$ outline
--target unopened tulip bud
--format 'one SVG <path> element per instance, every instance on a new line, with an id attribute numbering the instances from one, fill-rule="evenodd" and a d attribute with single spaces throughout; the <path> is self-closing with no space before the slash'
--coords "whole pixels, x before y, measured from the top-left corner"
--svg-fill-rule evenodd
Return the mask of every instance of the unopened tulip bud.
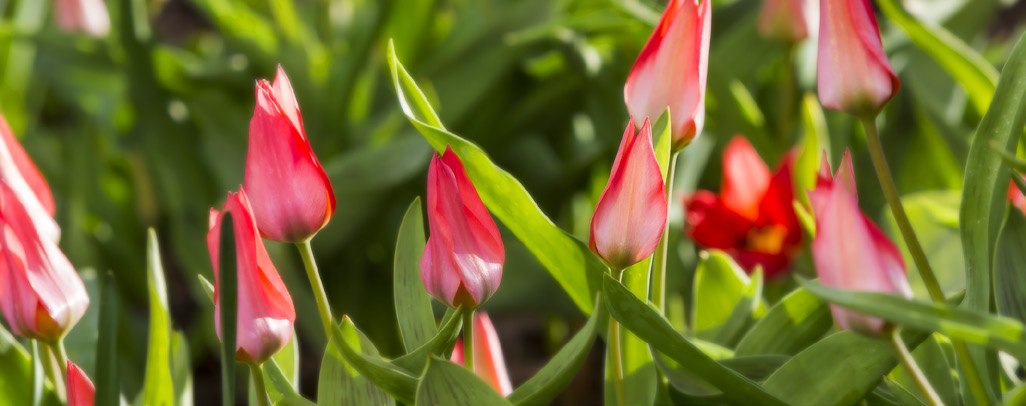
<path id="1" fill-rule="evenodd" d="M 94 406 L 95 386 L 85 373 L 72 361 L 67 360 L 67 375 L 66 379 L 67 395 L 67 406 Z"/>
<path id="2" fill-rule="evenodd" d="M 488 316 L 483 312 L 476 312 L 473 319 L 473 346 L 474 362 L 473 371 L 480 377 L 488 383 L 498 392 L 505 396 L 512 392 L 512 385 L 509 378 L 497 333 Z M 449 360 L 464 366 L 463 348 L 464 344 L 460 338 L 457 343 Z"/>

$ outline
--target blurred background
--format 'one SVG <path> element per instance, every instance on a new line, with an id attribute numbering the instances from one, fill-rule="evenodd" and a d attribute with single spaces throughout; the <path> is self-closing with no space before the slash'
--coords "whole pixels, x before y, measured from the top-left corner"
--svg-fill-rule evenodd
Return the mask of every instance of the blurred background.
<path id="1" fill-rule="evenodd" d="M 622 91 L 625 78 L 666 3 L 659 0 L 107 0 L 112 30 L 98 38 L 57 30 L 49 0 L 0 0 L 0 109 L 52 187 L 63 232 L 61 246 L 96 297 L 98 272 L 113 271 L 122 295 L 119 352 L 122 392 L 130 398 L 141 389 L 148 321 L 145 263 L 145 228 L 156 228 L 165 264 L 173 326 L 185 335 L 193 368 L 197 404 L 220 400 L 219 369 L 211 306 L 195 275 L 213 279 L 205 238 L 208 208 L 222 205 L 226 193 L 242 183 L 255 80 L 272 77 L 277 64 L 285 68 L 295 88 L 309 140 L 333 182 L 338 212 L 312 242 L 335 314 L 348 314 L 387 356 L 401 353 L 392 300 L 392 259 L 398 227 L 405 209 L 416 196 L 423 196 L 431 149 L 401 113 L 384 55 L 389 38 L 394 40 L 398 56 L 432 101 L 448 129 L 479 144 L 497 164 L 517 177 L 554 222 L 586 241 L 594 203 L 601 192 L 627 120 Z M 873 176 L 859 124 L 843 114 L 802 107 L 803 93 L 815 93 L 815 37 L 793 46 L 760 37 L 755 26 L 761 0 L 708 0 L 714 3 L 705 133 L 681 155 L 676 180 L 681 196 L 697 188 L 718 190 L 721 149 L 734 134 L 746 135 L 771 167 L 804 138 L 814 133 L 835 163 L 846 147 L 854 153 L 862 208 L 886 226 L 883 197 Z M 909 212 L 946 287 L 964 285 L 956 215 L 969 137 L 982 115 L 959 84 L 884 17 L 879 18 L 885 46 L 903 87 L 881 118 L 883 142 Z M 507 254 L 503 285 L 485 307 L 497 325 L 514 385 L 528 379 L 584 320 L 568 296 L 513 235 L 503 230 Z M 906 0 L 900 4 L 923 22 L 943 26 L 998 67 L 1021 30 L 1025 4 L 999 0 Z M 292 246 L 266 241 L 267 246 L 296 303 L 303 394 L 313 398 L 324 340 L 298 253 Z M 681 234 L 682 214 L 679 197 L 672 208 L 671 319 L 680 324 L 686 319 L 697 249 Z M 601 402 L 602 349 L 598 349 L 559 404 L 592 404 Z M 95 303 L 68 340 L 70 356 L 92 375 L 98 309 Z M 810 262 L 804 253 L 795 266 L 798 272 L 808 272 Z"/>

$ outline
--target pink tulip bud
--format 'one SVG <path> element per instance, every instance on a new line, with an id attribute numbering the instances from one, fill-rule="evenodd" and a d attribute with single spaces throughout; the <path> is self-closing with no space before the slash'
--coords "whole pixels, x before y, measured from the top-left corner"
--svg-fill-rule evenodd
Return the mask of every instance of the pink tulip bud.
<path id="1" fill-rule="evenodd" d="M 17 140 L 5 119 L 0 115 L 0 182 L 6 183 L 10 187 L 29 214 L 38 232 L 46 238 L 56 242 L 60 235 L 60 228 L 53 218 L 55 211 L 54 201 L 47 183 Z"/>
<path id="2" fill-rule="evenodd" d="M 299 108 L 290 83 L 283 69 L 279 66 L 273 85 L 262 79 L 257 83 L 255 111 L 250 124 L 249 141 L 245 175 L 245 188 L 252 197 L 253 212 L 261 234 L 268 239 L 284 242 L 298 242 L 308 240 L 328 222 L 335 209 L 335 197 L 327 175 L 314 154 L 306 137 Z"/>
<path id="3" fill-rule="evenodd" d="M 67 388 L 67 406 L 94 406 L 95 389 L 94 385 L 85 373 L 72 361 L 68 360 L 66 364 L 67 368 L 66 386 Z"/>
<path id="4" fill-rule="evenodd" d="M 218 336 L 221 337 L 219 271 L 219 255 L 221 226 L 224 212 L 230 213 L 233 217 L 237 271 L 237 349 L 236 358 L 239 362 L 260 364 L 282 349 L 292 339 L 295 314 L 292 300 L 265 248 L 252 215 L 249 200 L 241 187 L 237 194 L 229 192 L 222 212 L 210 209 L 210 227 L 207 237 L 208 246 L 215 275 L 215 325 Z"/>
<path id="5" fill-rule="evenodd" d="M 762 36 L 790 43 L 800 42 L 808 37 L 808 31 L 805 13 L 806 0 L 764 0 L 758 19 L 758 26 L 759 32 Z"/>
<path id="6" fill-rule="evenodd" d="M 0 182 L 0 227 L 4 232 L 0 233 L 0 248 L 4 254 L 0 261 L 0 309 L 14 333 L 24 337 L 50 342 L 61 338 L 85 313 L 89 300 L 83 283 L 73 267 L 54 241 L 40 234 L 16 192 L 5 183 Z"/>
<path id="7" fill-rule="evenodd" d="M 816 218 L 816 234 L 811 247 L 814 261 L 820 282 L 824 285 L 839 289 L 891 293 L 911 298 L 911 291 L 907 279 L 903 259 L 897 248 L 859 209 L 850 154 L 846 151 L 836 175 L 832 179 L 825 155 L 816 189 L 808 193 Z M 854 330 L 877 336 L 885 324 L 883 320 L 831 305 L 831 309 L 835 319 L 842 328 Z"/>
<path id="8" fill-rule="evenodd" d="M 627 79 L 624 90 L 626 105 L 631 116 L 635 121 L 648 117 L 657 119 L 669 106 L 674 150 L 680 150 L 701 132 L 705 116 L 705 97 L 710 33 L 711 1 L 703 0 L 700 4 L 693 0 L 670 0 L 657 27 L 638 57 Z"/>
<path id="9" fill-rule="evenodd" d="M 451 307 L 462 305 L 468 308 L 475 308 L 487 300 L 497 289 L 501 281 L 505 252 L 499 231 L 465 171 L 461 161 L 451 148 L 447 148 L 441 157 L 435 154 L 429 168 L 427 184 L 427 207 L 430 235 L 420 262 L 422 282 L 430 294 L 441 302 Z"/>
<path id="10" fill-rule="evenodd" d="M 104 0 L 54 0 L 54 14 L 57 26 L 63 31 L 71 33 L 80 33 L 95 37 L 105 37 L 110 29 L 110 21 L 107 8 Z"/>
<path id="11" fill-rule="evenodd" d="M 818 85 L 819 97 L 823 106 L 861 118 L 873 118 L 899 89 L 900 83 L 883 52 L 881 40 L 875 16 L 868 0 L 821 0 L 818 52 Z"/>
<path id="12" fill-rule="evenodd" d="M 648 257 L 655 251 L 666 225 L 668 205 L 662 173 L 655 155 L 652 143 L 651 126 L 647 117 L 640 132 L 636 136 L 633 119 L 628 124 L 612 168 L 609 180 L 596 206 L 591 225 L 590 248 L 610 267 L 616 270 L 622 270 Z"/>
<path id="13" fill-rule="evenodd" d="M 504 396 L 509 395 L 512 391 L 512 386 L 508 374 L 497 333 L 487 314 L 478 311 L 474 316 L 473 329 L 474 372 Z M 464 366 L 463 347 L 462 339 L 458 339 L 450 359 L 453 362 Z"/>

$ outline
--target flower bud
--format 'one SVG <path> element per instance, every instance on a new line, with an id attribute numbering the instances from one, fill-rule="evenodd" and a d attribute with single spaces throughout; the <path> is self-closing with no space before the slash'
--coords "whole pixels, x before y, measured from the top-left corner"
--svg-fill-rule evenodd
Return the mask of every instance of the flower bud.
<path id="1" fill-rule="evenodd" d="M 67 406 L 94 406 L 95 386 L 85 373 L 72 361 L 68 360 L 66 364 L 67 368 L 66 386 L 67 390 Z"/>
<path id="2" fill-rule="evenodd" d="M 486 313 L 478 311 L 473 318 L 473 346 L 474 362 L 473 371 L 480 377 L 488 383 L 498 392 L 505 396 L 509 395 L 513 389 L 509 378 L 497 333 Z M 449 360 L 453 362 L 464 366 L 463 347 L 464 343 L 459 338 Z"/>

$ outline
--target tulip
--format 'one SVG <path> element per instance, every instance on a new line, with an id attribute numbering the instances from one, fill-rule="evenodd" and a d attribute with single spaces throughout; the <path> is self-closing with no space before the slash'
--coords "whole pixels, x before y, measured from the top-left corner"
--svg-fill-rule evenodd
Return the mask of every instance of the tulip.
<path id="1" fill-rule="evenodd" d="M 237 272 L 237 331 L 236 358 L 239 362 L 260 364 L 284 347 L 292 338 L 295 313 L 292 300 L 276 269 L 268 256 L 251 212 L 250 203 L 243 187 L 237 194 L 229 192 L 222 212 L 210 209 L 210 227 L 207 237 L 208 246 L 215 275 L 215 325 L 219 338 L 221 334 L 219 271 L 219 256 L 221 225 L 224 213 L 230 213 L 233 217 Z"/>
<path id="2" fill-rule="evenodd" d="M 766 165 L 745 138 L 739 136 L 734 138 L 723 153 L 723 177 L 720 196 L 708 191 L 699 191 L 685 201 L 686 213 L 686 234 L 700 246 L 722 250 L 732 256 L 746 271 L 751 272 L 757 266 L 762 266 L 768 278 L 773 278 L 784 274 L 801 247 L 802 231 L 793 207 L 794 195 L 792 179 L 792 160 L 790 154 L 772 175 Z"/>
<path id="3" fill-rule="evenodd" d="M 911 291 L 907 279 L 903 259 L 898 249 L 859 209 L 850 154 L 846 151 L 836 175 L 832 179 L 825 156 L 816 189 L 808 193 L 816 219 L 816 234 L 811 246 L 813 259 L 820 282 L 827 286 L 839 289 L 891 293 L 911 298 Z M 842 328 L 854 330 L 873 335 L 880 335 L 885 324 L 883 320 L 831 305 L 834 318 Z"/>
<path id="4" fill-rule="evenodd" d="M 490 384 L 493 388 L 504 396 L 509 395 L 512 391 L 512 386 L 509 378 L 497 333 L 487 314 L 478 311 L 474 316 L 473 325 L 473 344 L 474 362 L 473 369 L 476 374 Z M 463 343 L 461 339 L 457 342 L 450 359 L 454 363 L 464 365 L 463 348 Z"/>
<path id="5" fill-rule="evenodd" d="M 47 183 L 17 140 L 5 119 L 0 115 L 0 181 L 8 185 L 13 191 L 28 212 L 36 228 L 44 237 L 56 242 L 59 238 L 60 230 L 53 218 L 55 211 L 54 200 Z"/>
<path id="6" fill-rule="evenodd" d="M 283 69 L 279 65 L 273 85 L 264 80 L 257 81 L 256 106 L 250 124 L 249 140 L 245 174 L 245 188 L 252 197 L 253 214 L 261 234 L 268 239 L 284 242 L 300 242 L 308 240 L 328 222 L 335 209 L 335 197 L 327 175 L 314 154 L 306 137 L 299 108 L 289 80 Z"/>
<path id="7" fill-rule="evenodd" d="M 879 32 L 874 13 L 868 0 L 821 0 L 817 71 L 819 97 L 823 106 L 864 119 L 874 118 L 899 89 L 900 84 L 883 51 Z"/>
<path id="8" fill-rule="evenodd" d="M 800 42 L 808 37 L 808 31 L 805 13 L 805 0 L 764 0 L 758 19 L 758 29 L 760 34 L 765 37 L 776 39 L 789 43 L 796 43 Z"/>
<path id="9" fill-rule="evenodd" d="M 430 294 L 441 302 L 451 307 L 463 306 L 474 309 L 488 299 L 497 289 L 501 281 L 505 252 L 499 231 L 465 171 L 461 161 L 448 146 L 442 156 L 434 155 L 428 171 L 427 190 L 427 206 L 430 235 L 420 262 L 422 282 Z"/>
<path id="10" fill-rule="evenodd" d="M 598 202 L 591 222 L 590 247 L 613 270 L 622 270 L 650 256 L 655 250 L 662 236 L 667 219 L 668 204 L 662 174 L 653 148 L 650 122 L 646 119 L 640 132 L 636 134 L 633 120 L 629 121 L 613 165 L 609 180 Z"/>
<path id="11" fill-rule="evenodd" d="M 66 385 L 67 389 L 67 406 L 94 406 L 95 386 L 85 373 L 72 361 L 68 360 L 66 363 L 67 369 Z"/>
<path id="12" fill-rule="evenodd" d="M 82 281 L 71 264 L 54 241 L 41 235 L 34 225 L 28 212 L 15 191 L 7 183 L 0 182 L 0 227 L 3 231 L 0 235 L 0 247 L 4 255 L 0 263 L 0 309 L 14 333 L 27 338 L 38 339 L 45 342 L 54 342 L 63 337 L 84 314 L 89 303 L 88 296 Z"/>
<path id="13" fill-rule="evenodd" d="M 95 37 L 105 37 L 110 29 L 110 21 L 107 8 L 104 0 L 55 0 L 54 7 L 54 14 L 57 26 L 63 31 L 71 33 L 80 33 Z"/>
<path id="14" fill-rule="evenodd" d="M 1016 185 L 1014 181 L 1010 181 L 1007 198 L 1012 205 L 1021 211 L 1026 215 L 1026 197 L 1019 189 Z M 1026 179 L 1026 176 L 1021 178 Z M 1015 176 L 1021 176 L 1019 175 L 1012 175 Z"/>
<path id="15" fill-rule="evenodd" d="M 700 4 L 693 0 L 670 0 L 657 27 L 638 57 L 626 81 L 624 91 L 627 108 L 632 118 L 639 121 L 646 117 L 658 117 L 669 107 L 670 111 L 673 142 L 673 150 L 680 150 L 689 143 L 702 131 L 705 115 L 705 99 L 710 31 L 711 5 L 709 0 L 702 0 Z"/>

